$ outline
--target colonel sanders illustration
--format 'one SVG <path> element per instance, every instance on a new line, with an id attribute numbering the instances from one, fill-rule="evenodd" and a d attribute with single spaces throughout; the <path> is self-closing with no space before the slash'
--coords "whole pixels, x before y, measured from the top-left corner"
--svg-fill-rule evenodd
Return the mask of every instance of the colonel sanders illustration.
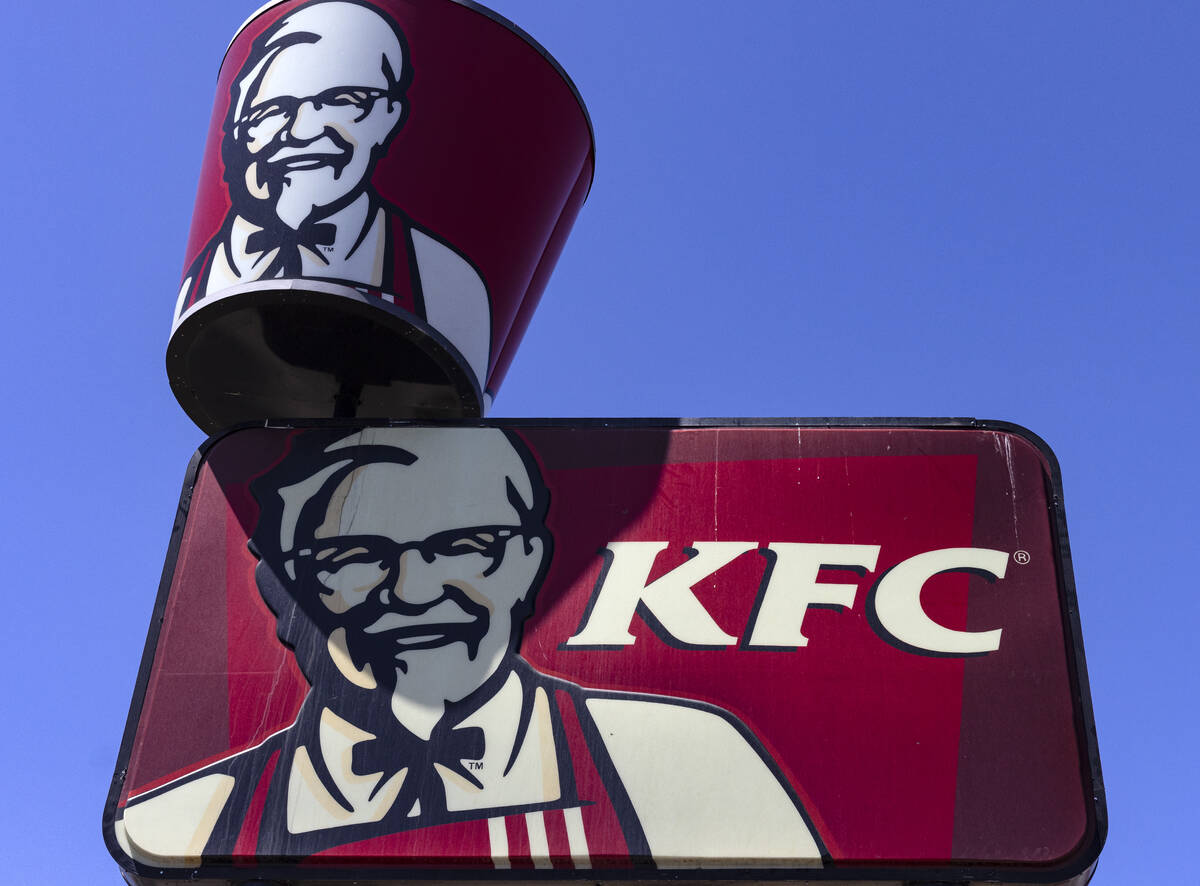
<path id="1" fill-rule="evenodd" d="M 311 688 L 293 724 L 251 748 L 130 799 L 115 830 L 127 854 L 143 863 L 175 866 L 249 857 L 477 857 L 505 869 L 523 859 L 536 867 L 623 867 L 652 864 L 664 869 L 724 865 L 819 866 L 825 851 L 803 808 L 753 734 L 729 713 L 709 705 L 675 698 L 588 689 L 536 671 L 519 654 L 522 627 L 550 565 L 553 542 L 545 523 L 550 496 L 531 454 L 516 434 L 493 428 L 372 428 L 339 439 L 324 432 L 299 436 L 289 456 L 251 487 L 262 510 L 251 541 L 259 590 L 277 619 L 278 637 L 293 653 Z"/>
<path id="2" fill-rule="evenodd" d="M 407 43 L 397 24 L 375 7 L 350 0 L 314 0 L 288 13 L 258 37 L 233 83 L 223 129 L 222 156 L 232 206 L 223 224 L 186 271 L 176 311 L 177 322 L 192 306 L 230 287 L 275 278 L 309 278 L 345 283 L 371 291 L 431 324 L 457 348 L 482 384 L 486 378 L 491 340 L 490 297 L 481 274 L 464 255 L 381 198 L 370 182 L 376 165 L 409 115 L 405 91 L 413 75 Z"/>

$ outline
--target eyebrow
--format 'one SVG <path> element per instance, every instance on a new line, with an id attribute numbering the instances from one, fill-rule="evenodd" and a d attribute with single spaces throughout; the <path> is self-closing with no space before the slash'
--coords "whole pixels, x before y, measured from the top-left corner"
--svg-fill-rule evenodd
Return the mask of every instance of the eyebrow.
<path id="1" fill-rule="evenodd" d="M 361 552 L 370 553 L 369 549 L 361 545 L 342 551 L 332 558 L 334 563 Z"/>

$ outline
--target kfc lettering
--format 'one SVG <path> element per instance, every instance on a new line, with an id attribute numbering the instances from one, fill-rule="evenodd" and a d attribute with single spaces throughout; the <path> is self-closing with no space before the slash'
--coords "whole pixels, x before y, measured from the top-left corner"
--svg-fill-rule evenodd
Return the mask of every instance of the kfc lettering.
<path id="1" fill-rule="evenodd" d="M 801 627 L 808 607 L 852 607 L 859 585 L 818 581 L 821 570 L 851 571 L 863 575 L 876 569 L 881 548 L 877 545 L 816 544 L 772 542 L 762 549 L 755 542 L 698 542 L 684 550 L 689 560 L 652 581 L 648 580 L 657 556 L 671 546 L 669 541 L 611 541 L 601 553 L 606 560 L 580 627 L 562 648 L 628 647 L 636 642 L 629 629 L 635 615 L 639 615 L 668 645 L 708 648 L 735 645 L 739 640 L 720 627 L 690 588 L 746 553 L 757 550 L 766 560 L 758 603 L 746 627 L 744 647 L 791 649 L 809 645 Z M 1009 553 L 983 548 L 945 548 L 914 555 L 886 569 L 867 593 L 868 621 L 883 640 L 913 654 L 966 657 L 998 651 L 1002 629 L 975 632 L 950 629 L 929 618 L 921 604 L 921 592 L 928 580 L 945 572 L 972 572 L 992 581 L 1005 578 Z"/>

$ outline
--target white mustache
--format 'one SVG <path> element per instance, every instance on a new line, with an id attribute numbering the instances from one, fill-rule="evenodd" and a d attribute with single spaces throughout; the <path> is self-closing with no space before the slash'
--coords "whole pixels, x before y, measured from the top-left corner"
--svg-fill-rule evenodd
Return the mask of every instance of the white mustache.
<path id="1" fill-rule="evenodd" d="M 366 634 L 375 634 L 403 628 L 423 627 L 439 624 L 467 624 L 477 621 L 475 617 L 466 612 L 452 600 L 443 600 L 420 614 L 410 615 L 392 611 L 386 612 L 370 625 L 363 629 Z"/>
<path id="2" fill-rule="evenodd" d="M 294 157 L 306 156 L 325 155 L 332 157 L 340 156 L 346 152 L 338 147 L 328 138 L 323 138 L 311 144 L 300 146 L 283 146 L 266 159 L 270 163 L 282 162 Z"/>

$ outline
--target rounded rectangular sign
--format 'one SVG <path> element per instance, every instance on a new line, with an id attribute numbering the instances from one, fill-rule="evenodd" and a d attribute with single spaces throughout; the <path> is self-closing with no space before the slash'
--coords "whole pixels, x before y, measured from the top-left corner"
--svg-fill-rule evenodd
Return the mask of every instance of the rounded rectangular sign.
<path id="1" fill-rule="evenodd" d="M 664 878 L 1085 883 L 1096 865 L 1106 821 L 1056 466 L 1046 446 L 1019 427 L 985 422 L 818 424 L 575 420 L 372 425 L 327 423 L 237 429 L 208 441 L 191 465 L 103 827 L 111 851 L 132 882 L 246 880 L 397 882 L 414 878 L 644 880 Z"/>

